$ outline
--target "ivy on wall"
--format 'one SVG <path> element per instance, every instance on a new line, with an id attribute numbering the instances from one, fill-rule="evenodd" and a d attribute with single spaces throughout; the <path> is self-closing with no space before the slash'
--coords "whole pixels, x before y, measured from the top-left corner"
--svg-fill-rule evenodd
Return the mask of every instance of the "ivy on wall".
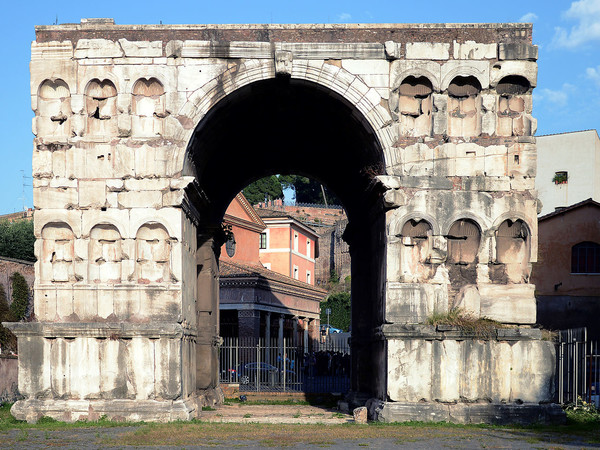
<path id="1" fill-rule="evenodd" d="M 11 350 L 16 351 L 16 338 L 12 332 L 3 326 L 2 327 L 1 322 L 9 322 L 14 321 L 14 319 L 6 298 L 6 294 L 3 286 L 0 284 L 0 347 L 3 353 Z"/>

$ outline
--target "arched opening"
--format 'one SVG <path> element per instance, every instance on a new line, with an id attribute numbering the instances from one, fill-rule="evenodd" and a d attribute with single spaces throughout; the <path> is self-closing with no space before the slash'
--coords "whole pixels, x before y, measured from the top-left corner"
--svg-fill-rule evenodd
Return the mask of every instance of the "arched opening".
<path id="1" fill-rule="evenodd" d="M 385 219 L 381 193 L 374 177 L 384 172 L 383 152 L 373 130 L 360 112 L 344 98 L 317 84 L 283 77 L 253 83 L 240 88 L 218 102 L 198 124 L 188 145 L 185 174 L 195 176 L 197 182 L 187 189 L 189 208 L 196 216 L 197 240 L 197 311 L 199 329 L 218 329 L 218 252 L 225 238 L 220 227 L 226 209 L 238 192 L 252 181 L 270 174 L 292 173 L 311 177 L 326 185 L 339 198 L 350 220 L 343 237 L 349 243 L 352 265 L 351 287 L 352 291 L 352 390 L 357 393 L 385 398 L 385 341 L 376 339 L 376 329 L 383 323 L 385 239 Z M 214 375 L 199 366 L 197 372 L 197 388 L 207 388 L 214 380 Z M 198 345 L 197 361 L 207 361 L 209 346 Z"/>

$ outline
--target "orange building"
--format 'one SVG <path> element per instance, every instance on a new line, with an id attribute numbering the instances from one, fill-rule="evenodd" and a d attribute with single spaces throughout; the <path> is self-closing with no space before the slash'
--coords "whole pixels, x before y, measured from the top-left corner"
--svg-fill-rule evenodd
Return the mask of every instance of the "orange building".
<path id="1" fill-rule="evenodd" d="M 591 198 L 545 215 L 538 219 L 538 230 L 539 250 L 538 262 L 533 265 L 532 280 L 536 287 L 537 309 L 537 321 L 549 329 L 561 329 L 587 327 L 589 336 L 594 339 L 600 339 L 600 204 Z"/>
<path id="2" fill-rule="evenodd" d="M 268 228 L 260 234 L 260 260 L 266 268 L 288 276 L 311 285 L 315 285 L 315 260 L 318 256 L 318 236 L 315 231 L 283 212 L 261 209 L 256 211 Z"/>
<path id="3" fill-rule="evenodd" d="M 229 240 L 221 247 L 220 264 L 220 335 L 226 337 L 242 337 L 261 338 L 267 341 L 289 339 L 295 345 L 303 345 L 306 350 L 318 337 L 320 310 L 320 302 L 325 299 L 326 291 L 315 287 L 310 275 L 303 279 L 290 277 L 287 265 L 263 261 L 263 254 L 259 247 L 271 237 L 278 251 L 272 252 L 277 257 L 282 256 L 290 262 L 292 268 L 297 267 L 296 273 L 314 274 L 314 257 L 317 247 L 316 234 L 298 222 L 291 229 L 288 224 L 287 229 L 292 231 L 292 244 L 296 238 L 297 244 L 290 252 L 290 247 L 282 251 L 285 240 L 281 239 L 279 228 L 272 235 L 267 225 L 241 193 L 236 196 L 227 209 L 223 222 L 230 230 Z M 299 249 L 301 241 L 305 248 Z"/>
<path id="4" fill-rule="evenodd" d="M 260 264 L 259 253 L 259 235 L 265 230 L 266 226 L 243 194 L 239 193 L 229 205 L 223 220 L 224 224 L 231 226 L 231 233 L 226 243 L 222 246 L 220 259 L 226 261 L 235 261 L 243 263 Z"/>

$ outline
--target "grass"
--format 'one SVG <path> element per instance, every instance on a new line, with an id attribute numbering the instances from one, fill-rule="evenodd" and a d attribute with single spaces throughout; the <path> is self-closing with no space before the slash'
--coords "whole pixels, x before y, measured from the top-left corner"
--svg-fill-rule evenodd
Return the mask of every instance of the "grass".
<path id="1" fill-rule="evenodd" d="M 476 317 L 460 308 L 453 308 L 449 311 L 444 313 L 439 313 L 435 312 L 427 319 L 426 323 L 433 326 L 446 325 L 457 327 L 461 331 L 482 337 L 489 338 L 495 337 L 496 329 L 506 327 L 502 324 L 490 319 Z"/>
<path id="2" fill-rule="evenodd" d="M 332 435 L 338 441 L 354 441 L 355 446 L 367 439 L 385 438 L 397 443 L 419 442 L 425 436 L 429 439 L 436 439 L 455 442 L 496 434 L 508 442 L 518 441 L 545 447 L 574 443 L 578 446 L 600 445 L 600 416 L 581 409 L 567 410 L 567 424 L 562 426 L 536 426 L 522 427 L 516 426 L 462 425 L 447 423 L 430 423 L 412 422 L 388 424 L 384 423 L 372 423 L 361 425 L 353 423 L 335 424 L 309 424 L 211 423 L 198 421 L 163 423 L 132 423 L 114 422 L 104 419 L 94 422 L 63 423 L 49 418 L 42 418 L 36 425 L 14 420 L 10 414 L 10 405 L 0 406 L 0 442 L 18 446 L 36 439 L 54 439 L 58 437 L 53 431 L 95 427 L 100 428 L 131 426 L 130 431 L 101 440 L 103 445 L 122 446 L 137 445 L 189 446 L 201 442 L 227 443 L 233 446 L 244 446 L 244 442 L 256 442 L 277 446 L 284 445 L 289 446 L 305 444 L 324 446 L 332 445 Z M 11 439 L 6 436 L 9 430 L 16 430 Z M 100 432 L 96 431 L 96 439 L 100 439 Z M 244 418 L 251 418 L 252 414 L 245 414 Z M 42 434 L 34 430 L 43 430 Z"/>

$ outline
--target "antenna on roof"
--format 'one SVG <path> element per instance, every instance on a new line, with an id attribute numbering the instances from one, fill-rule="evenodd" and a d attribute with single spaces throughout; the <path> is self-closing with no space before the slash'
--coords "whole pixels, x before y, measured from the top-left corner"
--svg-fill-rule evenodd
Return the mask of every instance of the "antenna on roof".
<path id="1" fill-rule="evenodd" d="M 22 174 L 22 195 L 20 198 L 22 201 L 23 208 L 22 209 L 25 214 L 26 210 L 26 206 L 25 187 L 27 186 L 31 186 L 30 184 L 26 184 L 26 179 L 31 177 L 25 175 L 25 171 L 24 170 L 20 170 Z"/>
<path id="2" fill-rule="evenodd" d="M 58 16 L 57 14 L 55 20 L 54 25 L 58 25 Z"/>

